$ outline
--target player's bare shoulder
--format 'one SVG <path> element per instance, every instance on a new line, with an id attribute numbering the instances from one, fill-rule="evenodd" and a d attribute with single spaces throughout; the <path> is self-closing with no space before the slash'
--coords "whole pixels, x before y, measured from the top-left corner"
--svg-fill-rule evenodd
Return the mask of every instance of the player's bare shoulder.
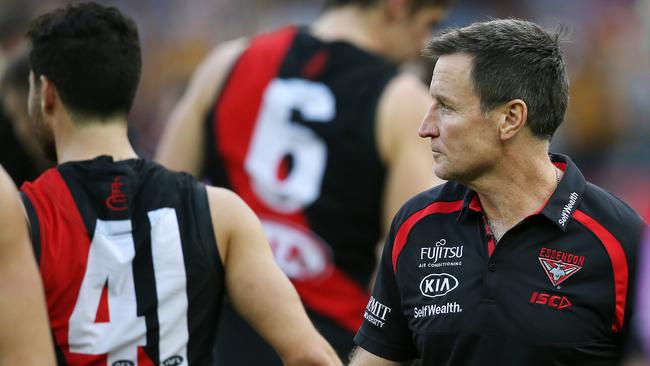
<path id="1" fill-rule="evenodd" d="M 11 191 L 15 190 L 14 189 L 11 184 L 11 182 L 10 178 L 3 168 L 0 167 L 0 196 L 2 199 L 3 204 L 5 202 L 4 198 L 9 197 Z M 0 207 L 4 208 L 5 206 L 4 204 L 0 206 Z"/>
<path id="2" fill-rule="evenodd" d="M 17 190 L 10 177 L 4 169 L 0 166 L 0 221 L 7 222 L 6 218 L 11 218 L 17 214 L 16 210 L 22 211 L 22 207 L 19 203 L 18 194 Z"/>
<path id="3" fill-rule="evenodd" d="M 212 102 L 216 96 L 216 94 L 225 80 L 233 65 L 248 45 L 249 38 L 240 38 L 234 40 L 228 41 L 218 46 L 210 52 L 203 62 L 198 67 L 193 75 L 189 91 L 194 96 L 192 97 L 202 101 L 206 105 Z"/>
<path id="4" fill-rule="evenodd" d="M 181 99 L 172 112 L 160 142 L 156 156 L 156 160 L 171 169 L 188 172 L 196 176 L 201 176 L 203 140 L 201 136 L 202 132 L 201 126 L 208 112 L 232 66 L 246 46 L 248 41 L 244 38 L 227 42 L 213 50 L 197 69 L 191 78 L 189 86 Z"/>
<path id="5" fill-rule="evenodd" d="M 182 111 L 189 108 L 200 116 L 207 111 L 213 101 L 234 64 L 246 47 L 248 43 L 248 38 L 241 38 L 223 43 L 210 52 L 197 68 L 192 76 L 187 90 L 176 109 Z M 184 112 L 182 116 L 186 116 L 189 112 Z M 196 118 L 197 123 L 203 120 Z M 174 119 L 174 115 L 172 115 L 172 120 Z"/>
<path id="6" fill-rule="evenodd" d="M 228 189 L 210 186 L 206 186 L 211 218 L 219 252 L 223 262 L 228 256 L 228 243 L 231 242 L 232 237 L 243 231 L 246 231 L 251 221 L 257 221 L 255 214 L 241 198 L 236 194 Z"/>
<path id="7" fill-rule="evenodd" d="M 378 124 L 377 135 L 378 144 L 384 160 L 389 160 L 392 153 L 397 149 L 407 133 L 407 140 L 415 139 L 418 127 L 430 103 L 428 90 L 424 83 L 415 75 L 409 72 L 400 72 L 387 85 L 379 101 L 377 119 Z"/>
<path id="8" fill-rule="evenodd" d="M 206 189 L 210 206 L 211 215 L 230 216 L 235 215 L 248 208 L 242 199 L 229 189 L 211 186 L 207 185 Z"/>

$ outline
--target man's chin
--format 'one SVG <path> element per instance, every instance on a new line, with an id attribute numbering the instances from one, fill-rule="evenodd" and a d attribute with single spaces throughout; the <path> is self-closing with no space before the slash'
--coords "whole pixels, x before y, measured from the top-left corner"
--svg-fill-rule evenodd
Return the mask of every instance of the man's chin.
<path id="1" fill-rule="evenodd" d="M 445 169 L 441 168 L 441 167 L 436 165 L 433 170 L 436 177 L 442 180 L 449 181 L 447 180 L 451 180 L 451 174 Z"/>

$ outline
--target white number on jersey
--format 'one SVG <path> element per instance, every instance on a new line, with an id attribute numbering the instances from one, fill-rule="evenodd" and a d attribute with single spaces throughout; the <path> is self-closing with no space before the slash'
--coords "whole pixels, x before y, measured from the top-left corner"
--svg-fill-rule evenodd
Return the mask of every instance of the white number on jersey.
<path id="1" fill-rule="evenodd" d="M 131 220 L 105 221 L 98 219 L 88 255 L 86 270 L 75 306 L 70 318 L 68 335 L 70 352 L 79 354 L 94 355 L 107 354 L 108 365 L 138 365 L 137 348 L 145 346 L 147 329 L 144 317 L 137 315 L 137 304 L 132 263 L 135 253 Z M 161 362 L 170 358 L 183 361 L 174 365 L 187 365 L 186 347 L 188 342 L 186 276 L 179 228 L 175 210 L 170 208 L 162 208 L 148 213 L 151 229 L 152 255 L 158 302 L 158 315 L 160 338 L 159 350 Z M 108 284 L 108 301 L 109 321 L 102 323 L 95 322 L 102 291 L 106 283 Z"/>
<path id="2" fill-rule="evenodd" d="M 262 104 L 245 163 L 246 170 L 252 178 L 253 189 L 259 198 L 274 210 L 284 213 L 293 213 L 314 202 L 319 196 L 327 159 L 327 148 L 323 140 L 309 128 L 291 120 L 293 111 L 300 112 L 306 121 L 326 123 L 334 119 L 336 113 L 335 98 L 332 92 L 325 84 L 301 79 L 275 79 L 269 85 L 264 94 Z M 292 160 L 292 166 L 286 177 L 279 177 L 278 173 L 284 160 L 290 156 Z"/>

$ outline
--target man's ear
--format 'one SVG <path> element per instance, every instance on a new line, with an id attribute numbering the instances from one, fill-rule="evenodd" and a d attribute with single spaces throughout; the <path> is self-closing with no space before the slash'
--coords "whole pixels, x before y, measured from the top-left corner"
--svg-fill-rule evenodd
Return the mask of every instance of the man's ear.
<path id="1" fill-rule="evenodd" d="M 527 105 L 522 99 L 514 99 L 504 104 L 500 109 L 501 113 L 499 120 L 499 133 L 501 141 L 509 140 L 516 136 L 518 132 L 522 130 L 526 124 L 527 120 Z"/>
<path id="2" fill-rule="evenodd" d="M 41 98 L 40 97 L 41 104 L 41 108 L 44 114 L 52 114 L 54 110 L 56 104 L 59 97 L 55 86 L 44 74 L 39 77 L 41 86 L 40 88 Z"/>

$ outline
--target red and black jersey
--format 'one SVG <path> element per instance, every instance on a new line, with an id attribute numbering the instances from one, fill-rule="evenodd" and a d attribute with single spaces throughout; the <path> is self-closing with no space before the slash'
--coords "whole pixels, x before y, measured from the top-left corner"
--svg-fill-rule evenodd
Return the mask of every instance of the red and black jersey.
<path id="1" fill-rule="evenodd" d="M 22 185 L 23 197 L 31 223 L 33 240 L 45 290 L 49 317 L 60 365 L 94 365 L 101 366 L 132 365 L 210 365 L 223 289 L 223 270 L 214 235 L 205 187 L 188 175 L 169 171 L 157 164 L 138 159 L 113 162 L 111 157 L 103 156 L 87 161 L 66 163 L 47 171 L 33 183 Z"/>
<path id="2" fill-rule="evenodd" d="M 621 336 L 629 322 L 637 248 L 644 222 L 631 208 L 614 196 L 587 182 L 574 164 L 566 156 L 552 155 L 553 164 L 566 172 L 556 190 L 542 208 L 507 231 L 495 248 L 476 193 L 453 181 L 418 195 L 405 204 L 395 217 L 383 255 L 377 281 L 363 317 L 365 321 L 354 339 L 361 347 L 384 358 L 397 361 L 421 357 L 423 365 L 616 365 L 622 355 Z"/>
<path id="3" fill-rule="evenodd" d="M 261 219 L 279 265 L 292 280 L 308 311 L 344 330 L 344 336 L 349 339 L 359 325 L 368 294 L 366 290 L 376 261 L 373 253 L 381 234 L 381 213 L 385 168 L 379 157 L 376 144 L 376 113 L 378 101 L 386 85 L 397 73 L 397 68 L 380 57 L 361 50 L 346 42 L 324 42 L 312 36 L 303 28 L 287 27 L 254 38 L 235 63 L 207 119 L 205 170 L 210 183 L 232 189 L 246 201 Z"/>

